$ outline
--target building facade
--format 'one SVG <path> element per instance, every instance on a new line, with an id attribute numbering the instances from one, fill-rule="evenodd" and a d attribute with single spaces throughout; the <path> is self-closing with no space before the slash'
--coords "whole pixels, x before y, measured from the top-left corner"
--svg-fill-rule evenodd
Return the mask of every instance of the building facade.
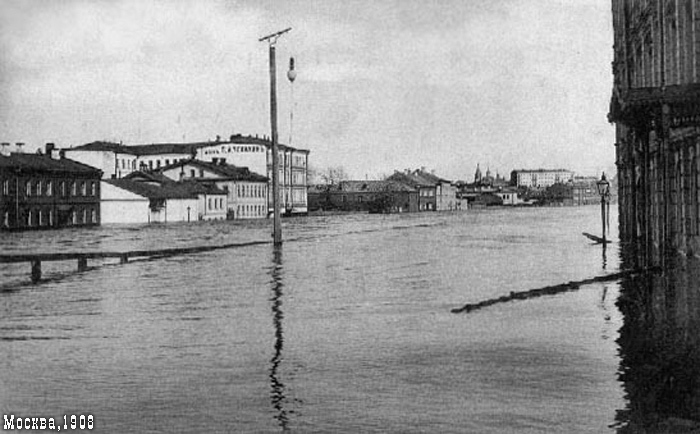
<path id="1" fill-rule="evenodd" d="M 399 182 L 387 180 L 388 181 L 342 181 L 334 185 L 316 185 L 309 188 L 309 206 L 311 210 L 335 210 L 380 213 L 394 213 L 415 212 L 419 211 L 419 191 L 408 185 Z"/>
<path id="2" fill-rule="evenodd" d="M 124 178 L 103 180 L 103 189 L 102 200 L 104 208 L 103 213 L 104 223 L 153 223 L 186 222 L 205 220 L 224 220 L 228 209 L 226 192 L 211 185 L 200 184 L 192 181 L 185 181 L 177 182 L 158 174 L 143 172 L 134 172 Z"/>
<path id="3" fill-rule="evenodd" d="M 100 170 L 59 156 L 27 154 L 12 154 L 8 156 L 0 156 L 0 230 L 49 229 L 73 226 L 91 226 L 100 224 Z"/>
<path id="4" fill-rule="evenodd" d="M 556 169 L 552 170 L 546 169 L 540 169 L 532 170 L 520 169 L 511 172 L 511 184 L 517 187 L 536 188 L 544 188 L 549 187 L 555 184 L 570 182 L 575 174 L 571 171 L 563 169 Z"/>
<path id="5" fill-rule="evenodd" d="M 121 144 L 106 142 L 95 142 L 64 150 L 66 156 L 102 170 L 105 178 L 121 178 L 135 171 L 156 171 L 170 165 L 190 160 L 197 160 L 213 163 L 223 163 L 247 168 L 254 173 L 266 175 L 268 182 L 268 191 L 272 191 L 272 165 L 271 142 L 265 137 L 233 135 L 226 141 L 217 136 L 217 140 L 204 142 L 147 144 L 126 146 Z M 307 176 L 309 151 L 279 144 L 279 201 L 282 212 L 288 215 L 299 215 L 307 213 Z M 268 194 L 268 210 L 265 214 L 272 213 L 272 197 Z"/>
<path id="6" fill-rule="evenodd" d="M 189 180 L 203 184 L 211 184 L 216 186 L 220 189 L 227 192 L 227 219 L 245 219 L 264 218 L 268 216 L 268 179 L 262 175 L 252 172 L 247 167 L 239 167 L 223 162 L 226 160 L 219 160 L 215 163 L 196 160 L 186 160 L 161 168 L 158 172 L 173 180 Z"/>
<path id="7" fill-rule="evenodd" d="M 700 2 L 691 1 L 612 0 L 614 38 L 613 89 L 608 119 L 616 125 L 616 162 L 618 170 L 618 197 L 620 213 L 620 237 L 643 247 L 639 256 L 646 264 L 663 265 L 670 256 L 678 252 L 697 255 L 700 251 L 700 168 L 700 33 Z"/>

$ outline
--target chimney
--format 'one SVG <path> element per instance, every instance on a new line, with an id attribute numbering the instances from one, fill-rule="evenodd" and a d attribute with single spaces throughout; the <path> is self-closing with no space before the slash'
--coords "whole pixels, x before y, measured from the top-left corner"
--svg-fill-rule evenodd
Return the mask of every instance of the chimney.
<path id="1" fill-rule="evenodd" d="M 0 151 L 0 155 L 5 156 L 9 156 L 10 153 L 9 150 L 10 143 L 8 142 L 2 142 L 0 145 L 1 146 Z"/>
<path id="2" fill-rule="evenodd" d="M 55 143 L 50 142 L 45 144 L 45 153 L 49 158 L 56 159 L 60 159 L 60 153 L 58 149 L 56 148 Z"/>
<path id="3" fill-rule="evenodd" d="M 425 166 L 421 166 L 420 170 L 421 172 L 425 172 L 426 171 L 426 167 Z"/>
<path id="4" fill-rule="evenodd" d="M 216 140 L 215 140 L 217 143 L 221 141 L 221 139 L 220 135 L 216 135 Z"/>
<path id="5" fill-rule="evenodd" d="M 17 153 L 23 153 L 23 151 L 22 149 L 25 144 L 24 142 L 16 142 L 16 145 Z"/>

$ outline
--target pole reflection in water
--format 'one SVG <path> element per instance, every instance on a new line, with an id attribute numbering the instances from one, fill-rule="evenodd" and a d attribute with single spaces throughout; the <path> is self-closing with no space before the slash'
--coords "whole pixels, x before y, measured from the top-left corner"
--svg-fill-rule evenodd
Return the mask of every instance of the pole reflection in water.
<path id="1" fill-rule="evenodd" d="M 602 243 L 602 269 L 605 270 L 606 270 L 607 264 L 607 260 L 606 243 Z"/>
<path id="2" fill-rule="evenodd" d="M 620 361 L 619 376 L 626 394 L 627 406 L 617 412 L 615 426 L 619 433 L 654 432 L 700 432 L 700 260 L 684 258 L 660 275 L 643 275 L 625 279 L 621 283 L 621 291 L 617 304 L 624 319 L 618 338 Z M 623 254 L 623 266 L 630 266 L 633 259 Z"/>
<path id="3" fill-rule="evenodd" d="M 283 335 L 283 321 L 282 302 L 283 288 L 282 245 L 275 245 L 273 248 L 273 260 L 270 268 L 272 296 L 271 296 L 274 330 L 275 334 L 274 345 L 274 355 L 271 360 L 271 366 L 269 375 L 271 387 L 271 399 L 272 405 L 276 412 L 275 418 L 277 419 L 282 430 L 288 430 L 289 422 L 287 412 L 285 408 L 286 399 L 285 394 L 285 387 L 280 378 L 279 370 L 282 359 L 282 353 L 284 340 Z"/>

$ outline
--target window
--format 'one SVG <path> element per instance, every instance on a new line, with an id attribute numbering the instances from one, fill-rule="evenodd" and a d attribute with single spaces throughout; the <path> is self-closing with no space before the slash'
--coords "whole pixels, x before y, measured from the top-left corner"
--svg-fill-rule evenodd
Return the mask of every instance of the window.
<path id="1" fill-rule="evenodd" d="M 49 221 L 48 222 L 49 226 L 53 226 L 54 224 L 54 211 L 52 210 L 50 210 L 48 216 Z"/>
<path id="2" fill-rule="evenodd" d="M 60 190 L 61 196 L 66 196 L 66 186 L 65 181 L 61 181 L 60 184 Z"/>
<path id="3" fill-rule="evenodd" d="M 4 180 L 3 183 L 3 194 L 5 195 L 9 195 L 9 180 Z"/>
<path id="4" fill-rule="evenodd" d="M 156 167 L 159 168 L 161 167 L 161 160 L 157 160 L 157 162 Z"/>
<path id="5" fill-rule="evenodd" d="M 38 224 L 39 226 L 43 226 L 44 222 L 43 216 L 43 212 L 44 211 L 40 210 L 38 212 Z"/>
<path id="6" fill-rule="evenodd" d="M 196 175 L 195 174 L 195 169 L 191 169 L 190 174 L 193 179 Z"/>
<path id="7" fill-rule="evenodd" d="M 71 190 L 71 195 L 73 196 L 77 196 L 77 183 L 72 181 L 70 182 Z"/>
<path id="8" fill-rule="evenodd" d="M 25 189 L 26 191 L 26 196 L 31 196 L 32 192 L 31 181 L 26 181 Z"/>
<path id="9" fill-rule="evenodd" d="M 211 211 L 212 207 L 212 200 L 210 197 L 208 200 L 208 207 Z"/>
<path id="10" fill-rule="evenodd" d="M 92 196 L 96 196 L 96 182 L 92 181 L 91 183 L 90 181 L 90 195 Z"/>
<path id="11" fill-rule="evenodd" d="M 42 194 L 42 183 L 40 180 L 36 182 L 36 194 L 37 196 L 41 196 Z"/>
<path id="12" fill-rule="evenodd" d="M 200 177 L 204 177 L 204 170 L 200 168 L 199 175 Z"/>
<path id="13" fill-rule="evenodd" d="M 27 226 L 31 227 L 32 226 L 32 222 L 33 214 L 32 210 L 29 210 L 27 216 Z"/>
<path id="14" fill-rule="evenodd" d="M 52 196 L 53 194 L 53 184 L 51 180 L 48 180 L 46 184 L 46 195 L 48 196 Z"/>
<path id="15" fill-rule="evenodd" d="M 170 165 L 170 160 L 168 159 L 165 160 L 165 164 L 166 166 Z"/>
<path id="16" fill-rule="evenodd" d="M 80 187 L 81 195 L 83 196 L 87 196 L 87 188 L 85 180 L 80 182 Z"/>
<path id="17" fill-rule="evenodd" d="M 90 219 L 91 223 L 97 223 L 96 217 L 96 213 L 95 209 L 91 209 L 90 214 Z"/>
<path id="18" fill-rule="evenodd" d="M 153 168 L 153 161 L 148 161 L 148 167 L 151 171 Z"/>
<path id="19" fill-rule="evenodd" d="M 73 225 L 77 224 L 77 214 L 75 210 L 72 210 L 70 216 L 71 217 L 70 220 Z"/>

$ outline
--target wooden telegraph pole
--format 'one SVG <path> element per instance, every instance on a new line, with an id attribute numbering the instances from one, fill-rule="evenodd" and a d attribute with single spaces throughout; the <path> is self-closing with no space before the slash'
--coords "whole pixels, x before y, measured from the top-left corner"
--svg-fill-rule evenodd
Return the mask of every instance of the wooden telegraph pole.
<path id="1" fill-rule="evenodd" d="M 282 244 L 279 198 L 279 175 L 277 117 L 276 90 L 276 75 L 275 52 L 275 46 L 278 38 L 285 33 L 291 30 L 291 27 L 258 39 L 260 42 L 267 41 L 269 45 L 270 96 L 271 141 L 272 164 L 273 226 L 273 241 L 274 245 L 278 246 Z"/>

